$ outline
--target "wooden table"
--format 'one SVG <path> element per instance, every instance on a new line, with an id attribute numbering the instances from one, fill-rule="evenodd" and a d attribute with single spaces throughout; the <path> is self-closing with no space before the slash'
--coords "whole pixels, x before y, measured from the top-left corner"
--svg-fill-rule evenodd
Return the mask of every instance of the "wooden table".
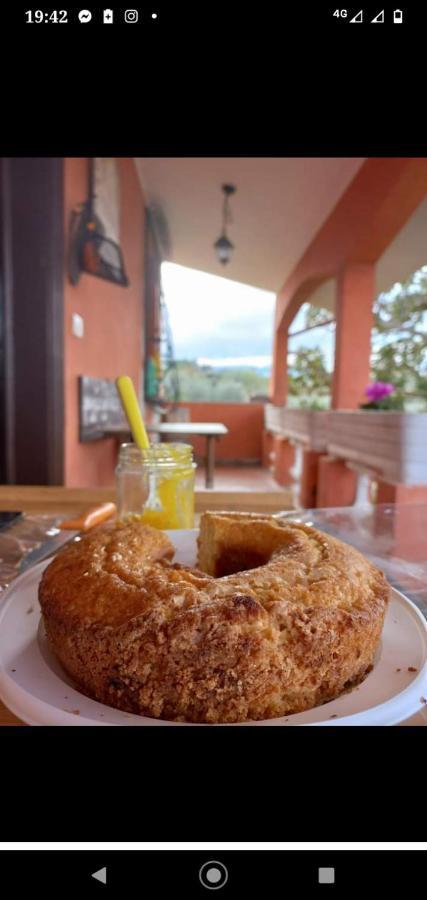
<path id="1" fill-rule="evenodd" d="M 0 511 L 14 510 L 37 514 L 59 514 L 67 517 L 80 514 L 84 510 L 101 502 L 115 501 L 115 488 L 74 488 L 35 486 L 0 486 Z M 254 511 L 272 513 L 292 508 L 291 495 L 285 490 L 281 492 L 213 492 L 206 490 L 199 490 L 195 495 L 196 521 L 199 514 L 207 509 L 214 510 Z M 0 726 L 24 724 L 0 702 Z"/>
<path id="2" fill-rule="evenodd" d="M 155 434 L 177 436 L 202 436 L 206 437 L 205 478 L 205 485 L 208 489 L 213 487 L 214 481 L 215 441 L 220 437 L 228 433 L 228 429 L 223 423 L 171 422 L 164 422 L 162 423 L 147 425 L 147 432 Z"/>
<path id="3" fill-rule="evenodd" d="M 115 486 L 95 488 L 68 488 L 60 486 L 26 486 L 0 485 L 0 511 L 19 511 L 40 514 L 62 514 L 66 517 L 84 512 L 88 508 L 104 502 L 116 501 L 116 493 Z M 195 509 L 197 514 L 207 510 L 228 510 L 273 513 L 293 508 L 291 491 L 284 487 L 283 491 L 260 492 L 242 491 L 213 491 L 200 489 L 195 491 Z"/>

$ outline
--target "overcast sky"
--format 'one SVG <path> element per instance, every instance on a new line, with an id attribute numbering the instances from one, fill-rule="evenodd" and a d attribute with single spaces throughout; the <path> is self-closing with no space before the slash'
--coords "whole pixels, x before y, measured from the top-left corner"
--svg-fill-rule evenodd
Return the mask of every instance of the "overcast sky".
<path id="1" fill-rule="evenodd" d="M 271 360 L 275 299 L 275 294 L 223 278 L 170 263 L 162 263 L 162 281 L 165 298 L 168 307 L 176 358 L 198 360 L 202 362 L 215 361 L 219 365 L 241 364 L 267 366 Z M 333 339 L 326 329 L 317 329 L 291 341 L 289 350 L 295 351 L 300 346 L 321 346 L 329 362 L 331 358 Z M 303 327 L 300 316 L 294 320 L 292 329 Z"/>

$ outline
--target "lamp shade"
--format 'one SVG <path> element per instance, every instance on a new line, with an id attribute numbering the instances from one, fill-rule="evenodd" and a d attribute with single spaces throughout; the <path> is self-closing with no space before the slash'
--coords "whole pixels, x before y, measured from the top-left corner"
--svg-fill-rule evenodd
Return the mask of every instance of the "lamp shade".
<path id="1" fill-rule="evenodd" d="M 231 257 L 234 246 L 227 237 L 223 234 L 215 243 L 214 245 L 217 255 L 219 261 L 224 265 L 228 263 Z"/>

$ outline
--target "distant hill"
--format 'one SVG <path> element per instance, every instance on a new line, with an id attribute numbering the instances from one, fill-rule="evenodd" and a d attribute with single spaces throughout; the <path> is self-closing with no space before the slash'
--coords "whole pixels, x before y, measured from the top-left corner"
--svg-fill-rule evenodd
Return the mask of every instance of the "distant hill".
<path id="1" fill-rule="evenodd" d="M 270 370 L 268 366 L 261 367 L 246 365 L 241 366 L 211 365 L 199 365 L 195 362 L 190 360 L 178 360 L 173 370 L 174 380 L 172 376 L 172 372 L 166 375 L 164 383 L 166 400 L 174 400 L 174 385 L 178 377 L 179 389 L 179 398 L 184 401 L 229 402 L 250 402 L 251 397 L 255 395 L 266 395 L 268 391 L 270 375 Z"/>
<path id="2" fill-rule="evenodd" d="M 245 372 L 252 372 L 260 375 L 269 377 L 271 373 L 271 367 L 265 366 L 261 367 L 257 366 L 241 365 L 243 366 L 223 366 L 211 365 L 210 368 L 218 372 L 236 373 Z"/>

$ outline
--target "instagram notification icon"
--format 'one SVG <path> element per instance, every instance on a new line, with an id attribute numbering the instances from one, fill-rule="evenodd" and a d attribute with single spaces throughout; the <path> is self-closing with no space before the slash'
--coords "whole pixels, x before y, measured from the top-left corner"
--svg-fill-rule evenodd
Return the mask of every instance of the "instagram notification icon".
<path id="1" fill-rule="evenodd" d="M 134 9 L 130 9 L 125 11 L 125 16 L 124 16 L 126 24 L 127 23 L 134 23 L 138 22 L 138 11 Z"/>

